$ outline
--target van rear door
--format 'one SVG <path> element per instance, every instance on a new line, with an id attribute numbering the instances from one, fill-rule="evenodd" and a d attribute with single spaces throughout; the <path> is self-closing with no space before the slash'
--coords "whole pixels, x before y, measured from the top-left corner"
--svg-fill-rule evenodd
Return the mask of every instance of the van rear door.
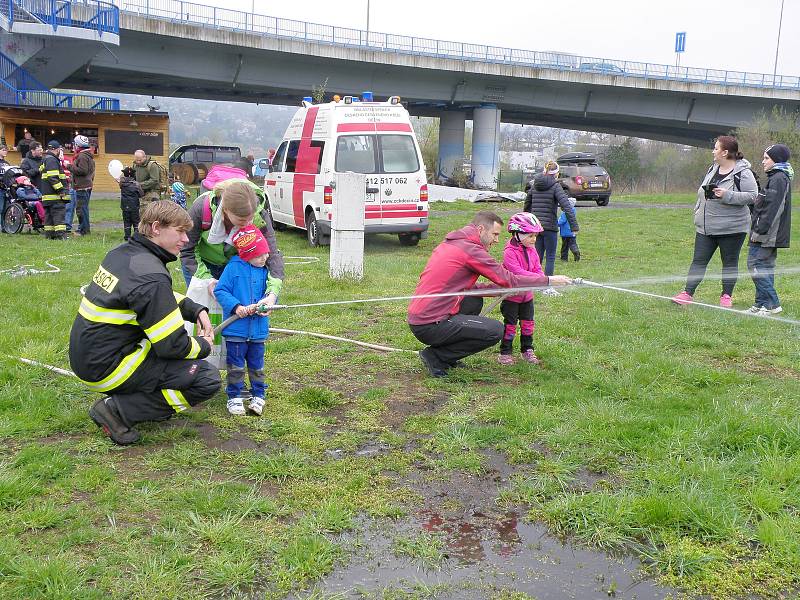
<path id="1" fill-rule="evenodd" d="M 374 123 L 375 133 L 346 133 L 338 136 L 334 171 L 341 172 L 351 171 L 366 174 L 365 225 L 399 224 L 419 222 L 420 217 L 427 217 L 427 205 L 420 204 L 420 186 L 426 182 L 420 180 L 420 163 L 415 141 L 412 135 L 404 133 L 383 133 L 379 131 L 387 125 L 411 129 L 410 125 Z"/>

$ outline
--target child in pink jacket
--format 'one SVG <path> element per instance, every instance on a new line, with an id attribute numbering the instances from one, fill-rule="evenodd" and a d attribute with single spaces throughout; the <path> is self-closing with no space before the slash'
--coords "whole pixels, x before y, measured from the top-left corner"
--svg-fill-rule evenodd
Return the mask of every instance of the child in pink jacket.
<path id="1" fill-rule="evenodd" d="M 529 292 L 505 298 L 501 304 L 501 312 L 504 318 L 505 329 L 500 348 L 499 363 L 503 365 L 511 365 L 515 363 L 512 351 L 512 346 L 519 321 L 521 332 L 521 352 L 523 360 L 533 364 L 541 364 L 533 349 L 534 315 L 533 292 Z M 535 244 L 537 236 L 543 229 L 536 216 L 531 213 L 521 212 L 513 215 L 508 222 L 508 230 L 512 235 L 505 248 L 503 266 L 512 273 L 519 275 L 544 275 Z"/>

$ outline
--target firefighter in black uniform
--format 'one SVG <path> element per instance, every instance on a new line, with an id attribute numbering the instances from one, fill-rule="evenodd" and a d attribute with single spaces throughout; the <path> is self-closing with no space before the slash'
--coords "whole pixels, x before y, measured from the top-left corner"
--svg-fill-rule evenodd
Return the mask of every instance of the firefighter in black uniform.
<path id="1" fill-rule="evenodd" d="M 46 239 L 67 239 L 65 217 L 66 205 L 69 201 L 66 176 L 59 156 L 60 142 L 51 139 L 47 146 L 47 151 L 40 166 L 41 176 L 40 190 L 42 194 L 42 203 L 45 211 L 44 230 Z"/>
<path id="2" fill-rule="evenodd" d="M 115 443 L 125 445 L 136 442 L 140 436 L 133 426 L 139 422 L 164 420 L 213 396 L 220 388 L 220 377 L 217 369 L 202 359 L 210 353 L 213 337 L 213 330 L 206 308 L 172 291 L 172 280 L 166 265 L 175 260 L 188 239 L 186 233 L 193 223 L 184 209 L 171 201 L 157 201 L 150 204 L 142 214 L 138 230 L 128 242 L 114 248 L 107 254 L 87 288 L 71 330 L 69 352 L 71 366 L 79 378 L 92 390 L 109 395 L 94 403 L 88 412 L 90 416 Z M 190 338 L 184 326 L 185 321 L 196 322 L 202 335 Z"/>

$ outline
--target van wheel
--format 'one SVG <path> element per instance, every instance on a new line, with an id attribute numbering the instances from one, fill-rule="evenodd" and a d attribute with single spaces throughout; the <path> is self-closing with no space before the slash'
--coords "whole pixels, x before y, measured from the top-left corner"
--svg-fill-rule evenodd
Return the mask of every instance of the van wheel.
<path id="1" fill-rule="evenodd" d="M 311 211 L 306 213 L 305 222 L 307 238 L 309 245 L 313 247 L 319 246 L 321 242 L 320 238 L 319 229 L 317 225 L 317 220 L 313 212 Z"/>
<path id="2" fill-rule="evenodd" d="M 403 246 L 415 246 L 419 244 L 421 238 L 420 234 L 416 233 L 409 234 L 398 234 L 400 245 Z"/>

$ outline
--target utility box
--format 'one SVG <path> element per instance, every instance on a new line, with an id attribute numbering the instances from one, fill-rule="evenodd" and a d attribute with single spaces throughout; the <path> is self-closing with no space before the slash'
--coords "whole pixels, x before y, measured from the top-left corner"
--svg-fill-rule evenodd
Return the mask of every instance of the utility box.
<path id="1" fill-rule="evenodd" d="M 350 278 L 359 279 L 363 278 L 365 202 L 366 198 L 366 178 L 364 174 L 348 172 L 337 175 L 332 196 L 330 263 L 329 272 L 332 279 Z"/>

